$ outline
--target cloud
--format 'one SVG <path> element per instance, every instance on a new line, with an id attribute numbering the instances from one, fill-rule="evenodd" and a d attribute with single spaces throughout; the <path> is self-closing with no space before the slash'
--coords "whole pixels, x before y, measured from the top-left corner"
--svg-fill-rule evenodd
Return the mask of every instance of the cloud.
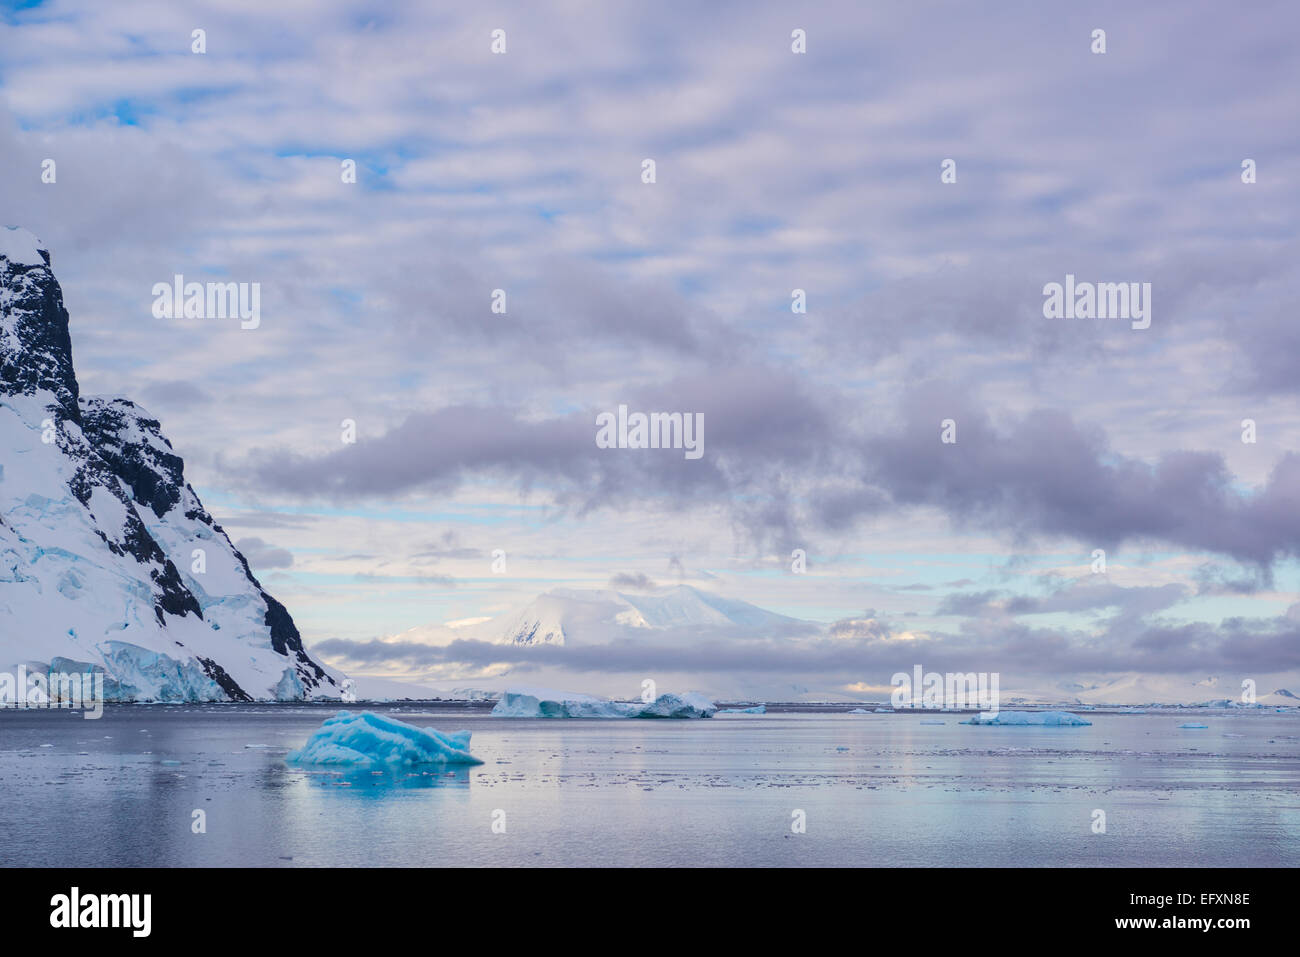
<path id="1" fill-rule="evenodd" d="M 252 567 L 260 569 L 279 569 L 292 567 L 294 563 L 293 555 L 287 550 L 273 546 L 258 537 L 247 537 L 239 540 L 235 543 L 235 547 L 247 560 Z"/>
<path id="2" fill-rule="evenodd" d="M 644 573 L 619 573 L 611 577 L 609 584 L 611 588 L 639 591 L 646 591 L 655 589 L 658 585 Z"/>
<path id="3" fill-rule="evenodd" d="M 715 637 L 706 642 L 652 642 L 627 640 L 576 646 L 522 646 L 458 640 L 439 646 L 413 642 L 330 639 L 315 644 L 312 650 L 353 667 L 400 664 L 415 669 L 451 665 L 466 669 L 506 664 L 523 671 L 562 667 L 567 673 L 684 672 L 706 675 L 785 675 L 793 679 L 834 683 L 851 677 L 885 677 L 920 662 L 931 670 L 1000 672 L 1018 677 L 1137 672 L 1161 674 L 1272 674 L 1300 669 L 1300 625 L 1290 617 L 1233 619 L 1218 624 L 1117 623 L 1101 635 L 999 622 L 996 633 L 977 626 L 950 633 L 929 633 L 902 640 L 886 625 L 866 620 L 840 622 L 829 638 L 766 640 Z"/>
<path id="4" fill-rule="evenodd" d="M 1019 10 L 815 5 L 800 12 L 810 52 L 790 54 L 788 7 L 774 2 L 719 5 L 701 31 L 696 4 L 506 6 L 511 53 L 494 58 L 478 12 L 421 5 L 236 5 L 207 11 L 208 54 L 191 55 L 186 11 L 57 0 L 0 17 L 0 173 L 7 216 L 49 242 L 64 292 L 83 390 L 136 395 L 158 412 L 197 492 L 230 528 L 288 536 L 296 573 L 377 574 L 364 556 L 393 555 L 463 584 L 445 605 L 402 600 L 412 574 L 370 579 L 363 600 L 300 589 L 292 609 L 306 635 L 363 634 L 494 612 L 544 581 L 597 587 L 619 568 L 651 568 L 669 554 L 668 581 L 719 575 L 728 589 L 833 622 L 868 602 L 890 601 L 889 619 L 932 628 L 936 605 L 966 620 L 949 640 L 1036 654 L 1078 646 L 1101 613 L 1116 616 L 1114 662 L 1135 660 L 1126 642 L 1223 648 L 1235 602 L 1294 586 L 1300 529 L 1300 418 L 1294 406 L 1300 161 L 1287 123 L 1300 50 L 1282 41 L 1298 23 L 1294 4 L 1270 0 L 1235 18 L 1207 0 L 1174 6 L 1111 3 L 1043 18 Z M 1140 617 L 1177 591 L 1062 591 L 1041 582 L 1036 569 L 1097 548 L 1128 557 L 1158 548 L 1184 564 L 1166 575 L 1203 598 L 1177 626 Z M 150 288 L 176 274 L 261 283 L 264 325 L 250 333 L 214 322 L 154 320 Z M 704 459 L 596 449 L 593 416 L 623 404 L 705 413 Z M 1153 283 L 1152 328 L 1043 319 L 1041 288 L 1065 277 Z M 472 586 L 494 548 L 510 552 L 512 575 Z M 1086 53 L 1096 15 L 1107 20 L 1113 47 L 1104 58 Z M 808 551 L 808 576 L 772 578 L 796 546 Z M 911 564 L 918 556 L 955 567 L 932 580 Z M 1051 607 L 1069 626 L 1021 630 Z M 1259 182 L 1242 184 L 1238 165 L 1248 154 L 1259 162 Z M 942 418 L 958 421 L 957 445 L 937 441 Z M 1242 419 L 1259 422 L 1259 442 L 1240 442 Z M 341 420 L 358 422 L 358 443 L 339 442 Z M 654 186 L 638 178 L 645 156 L 659 163 Z M 58 161 L 57 184 L 39 182 L 44 159 Z M 943 159 L 957 161 L 957 183 L 938 181 Z M 357 160 L 358 182 L 341 182 L 342 159 Z M 507 313 L 490 312 L 494 289 L 508 293 Z M 807 293 L 808 312 L 790 312 L 792 290 Z"/>

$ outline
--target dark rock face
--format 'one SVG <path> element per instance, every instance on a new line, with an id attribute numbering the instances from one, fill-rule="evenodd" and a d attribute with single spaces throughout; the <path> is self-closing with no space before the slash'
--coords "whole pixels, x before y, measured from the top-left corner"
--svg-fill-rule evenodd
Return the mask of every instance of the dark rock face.
<path id="1" fill-rule="evenodd" d="M 183 475 L 183 460 L 173 452 L 170 442 L 161 434 L 161 424 L 128 399 L 90 397 L 81 403 L 83 429 L 99 455 L 131 490 L 135 501 L 151 509 L 160 518 L 181 502 L 181 490 L 185 487 Z"/>
<path id="2" fill-rule="evenodd" d="M 79 392 L 73 368 L 68 314 L 64 306 L 61 290 L 50 269 L 48 252 L 42 251 L 43 264 L 15 263 L 6 258 L 0 260 L 0 306 L 13 335 L 0 338 L 0 395 L 34 395 L 40 391 L 50 392 L 55 398 L 58 413 L 75 422 L 80 422 Z"/>

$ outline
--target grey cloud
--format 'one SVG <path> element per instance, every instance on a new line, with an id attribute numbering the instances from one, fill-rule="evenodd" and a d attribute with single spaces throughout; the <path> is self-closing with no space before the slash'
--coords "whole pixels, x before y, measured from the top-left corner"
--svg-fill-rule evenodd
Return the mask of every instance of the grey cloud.
<path id="1" fill-rule="evenodd" d="M 292 567 L 294 559 L 292 555 L 288 550 L 271 545 L 257 537 L 249 537 L 238 540 L 235 544 L 236 549 L 242 554 L 254 568 L 265 569 L 287 568 Z"/>
<path id="2" fill-rule="evenodd" d="M 414 668 L 443 664 L 478 666 L 507 663 L 525 669 L 557 665 L 574 672 L 687 671 L 695 673 L 772 674 L 875 677 L 883 681 L 897 671 L 909 671 L 915 663 L 940 671 L 996 671 L 1008 676 L 1051 675 L 1136 671 L 1165 674 L 1228 674 L 1275 673 L 1300 667 L 1300 625 L 1286 618 L 1250 620 L 1231 618 L 1219 626 L 1203 623 L 1180 625 L 1145 625 L 1133 634 L 1098 636 L 1000 623 L 996 632 L 975 628 L 909 640 L 890 640 L 885 627 L 846 626 L 840 637 L 799 642 L 725 639 L 666 645 L 622 641 L 584 646 L 514 646 L 461 640 L 442 647 L 410 642 L 327 640 L 313 645 L 313 650 L 339 661 L 362 665 L 402 663 Z"/>
<path id="3" fill-rule="evenodd" d="M 655 582 L 643 573 L 618 573 L 611 577 L 609 584 L 612 588 L 641 591 L 652 590 L 657 587 Z"/>

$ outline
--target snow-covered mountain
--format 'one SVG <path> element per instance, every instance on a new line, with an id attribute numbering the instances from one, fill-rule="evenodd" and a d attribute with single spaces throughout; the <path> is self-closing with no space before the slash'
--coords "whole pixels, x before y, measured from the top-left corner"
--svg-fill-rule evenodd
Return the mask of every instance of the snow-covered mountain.
<path id="1" fill-rule="evenodd" d="M 341 676 L 311 659 L 287 610 L 264 591 L 247 564 L 183 478 L 183 464 L 151 415 L 125 398 L 81 397 L 74 372 L 67 312 L 45 248 L 26 230 L 0 227 L 0 668 L 14 673 L 17 666 L 61 672 L 103 670 L 109 700 L 195 701 L 297 700 L 340 696 Z"/>
<path id="2" fill-rule="evenodd" d="M 1242 705 L 1242 687 L 1237 680 L 1213 676 L 1196 679 L 1175 675 L 1145 674 L 1134 672 L 1059 683 L 1051 687 L 1014 687 L 1002 690 L 1004 701 L 1064 705 L 1121 706 L 1166 705 L 1225 707 L 1237 707 Z M 1283 687 L 1266 694 L 1261 686 L 1257 692 L 1255 703 L 1262 707 L 1294 707 L 1300 704 L 1300 699 Z"/>
<path id="3" fill-rule="evenodd" d="M 678 585 L 643 592 L 557 589 L 541 594 L 522 607 L 490 619 L 455 628 L 458 637 L 501 643 L 531 645 L 605 641 L 616 633 L 633 638 L 640 632 L 670 631 L 676 629 L 733 629 L 763 635 L 816 627 L 796 619 L 770 612 L 747 602 L 713 595 L 690 586 Z"/>

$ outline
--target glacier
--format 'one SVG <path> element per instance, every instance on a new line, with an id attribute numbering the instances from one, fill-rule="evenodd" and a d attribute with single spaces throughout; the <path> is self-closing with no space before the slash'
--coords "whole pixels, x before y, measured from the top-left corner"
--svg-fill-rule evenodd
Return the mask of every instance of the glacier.
<path id="1" fill-rule="evenodd" d="M 959 724 L 998 726 L 1048 726 L 1052 727 L 1075 726 L 1091 726 L 1092 723 L 1068 712 L 1054 711 L 1029 712 L 1021 711 L 1001 711 L 999 712 L 983 712 Z"/>
<path id="2" fill-rule="evenodd" d="M 341 711 L 325 721 L 300 749 L 290 752 L 286 757 L 286 762 L 299 764 L 358 766 L 409 766 L 427 764 L 453 764 L 476 765 L 484 762 L 469 753 L 471 733 L 466 730 L 450 733 L 419 727 L 368 711 L 357 712 Z"/>
<path id="3" fill-rule="evenodd" d="M 144 702 L 340 700 L 343 676 L 309 656 L 289 612 L 263 589 L 249 566 L 184 478 L 184 464 L 162 432 L 159 421 L 128 398 L 82 396 L 74 370 L 69 320 L 47 247 L 24 229 L 0 228 L 0 669 L 103 674 L 106 700 Z"/>
<path id="4" fill-rule="evenodd" d="M 692 692 L 682 694 L 664 693 L 648 703 L 620 702 L 587 694 L 538 688 L 512 688 L 505 691 L 491 712 L 494 717 L 523 718 L 708 718 L 717 712 L 716 705 L 705 696 Z"/>

